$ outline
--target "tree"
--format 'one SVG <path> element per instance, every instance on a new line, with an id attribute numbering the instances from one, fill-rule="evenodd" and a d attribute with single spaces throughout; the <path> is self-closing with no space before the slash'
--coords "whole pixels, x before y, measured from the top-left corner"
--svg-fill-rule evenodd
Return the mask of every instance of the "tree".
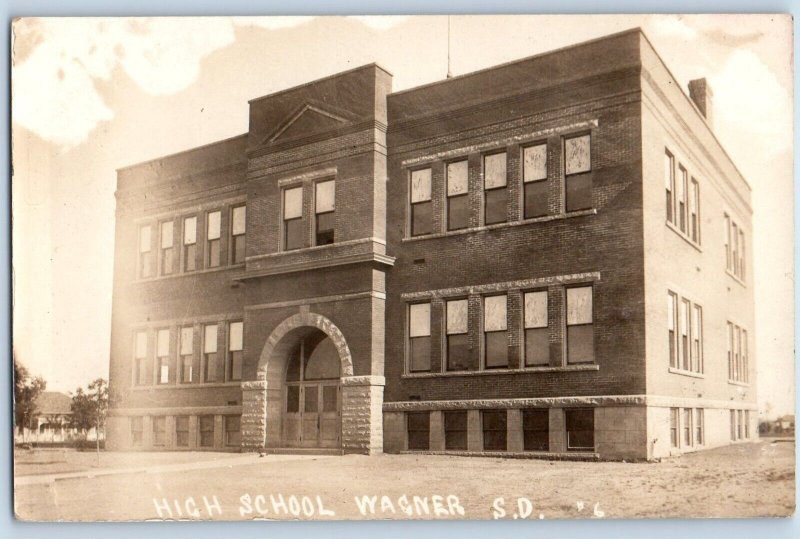
<path id="1" fill-rule="evenodd" d="M 72 414 L 72 424 L 84 434 L 84 441 L 87 431 L 95 427 L 96 437 L 96 449 L 99 457 L 99 443 L 101 428 L 104 434 L 108 407 L 108 384 L 106 380 L 99 378 L 89 384 L 86 392 L 82 388 L 78 388 L 72 398 L 71 408 Z"/>
<path id="2" fill-rule="evenodd" d="M 30 430 L 37 411 L 36 402 L 39 396 L 46 389 L 46 381 L 40 376 L 32 377 L 26 367 L 16 360 L 16 356 L 14 354 L 14 403 L 15 423 L 22 433 L 24 443 L 25 439 L 25 426 Z"/>

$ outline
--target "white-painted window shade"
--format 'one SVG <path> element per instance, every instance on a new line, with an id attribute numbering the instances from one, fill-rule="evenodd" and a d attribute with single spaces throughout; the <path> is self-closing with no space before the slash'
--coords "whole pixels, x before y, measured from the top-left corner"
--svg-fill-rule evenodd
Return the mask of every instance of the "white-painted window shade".
<path id="1" fill-rule="evenodd" d="M 162 329 L 157 331 L 157 357 L 164 357 L 169 355 L 169 349 L 170 331 L 167 329 Z"/>
<path id="2" fill-rule="evenodd" d="M 215 211 L 208 214 L 208 232 L 207 239 L 212 240 L 219 239 L 221 235 L 221 214 L 219 211 Z"/>
<path id="3" fill-rule="evenodd" d="M 507 296 L 502 295 L 500 296 L 490 296 L 484 298 L 484 330 L 488 332 L 495 331 L 505 331 L 507 328 Z"/>
<path id="4" fill-rule="evenodd" d="M 139 249 L 141 253 L 150 252 L 151 248 L 151 227 L 148 225 L 140 227 L 139 236 Z"/>
<path id="5" fill-rule="evenodd" d="M 217 325 L 206 325 L 204 328 L 204 353 L 217 353 L 217 332 L 218 330 Z"/>
<path id="6" fill-rule="evenodd" d="M 246 230 L 246 206 L 238 206 L 233 208 L 232 213 L 232 235 L 240 235 L 245 234 Z"/>
<path id="7" fill-rule="evenodd" d="M 507 180 L 506 166 L 507 162 L 506 153 L 501 153 L 493 154 L 484 156 L 484 183 L 485 189 L 492 189 L 506 186 Z"/>
<path id="8" fill-rule="evenodd" d="M 462 334 L 468 332 L 468 300 L 464 299 L 462 300 L 458 300 L 448 301 L 446 306 L 447 316 L 447 334 Z"/>
<path id="9" fill-rule="evenodd" d="M 524 320 L 525 328 L 543 328 L 548 326 L 548 295 L 546 291 L 532 292 L 526 293 L 524 297 Z"/>
<path id="10" fill-rule="evenodd" d="M 193 346 L 194 332 L 192 327 L 182 327 L 180 335 L 180 355 L 189 355 L 193 353 Z"/>
<path id="11" fill-rule="evenodd" d="M 135 356 L 137 359 L 146 358 L 147 354 L 147 350 L 148 338 L 146 332 L 136 332 Z"/>
<path id="12" fill-rule="evenodd" d="M 302 217 L 302 187 L 293 188 L 284 190 L 284 219 L 286 220 L 298 218 Z"/>
<path id="13" fill-rule="evenodd" d="M 414 203 L 427 201 L 431 200 L 432 194 L 432 173 L 430 168 L 415 170 L 411 172 L 411 202 Z"/>
<path id="14" fill-rule="evenodd" d="M 578 288 L 567 288 L 567 325 L 592 324 L 592 310 L 593 306 L 592 287 L 582 287 Z"/>
<path id="15" fill-rule="evenodd" d="M 679 321 L 681 335 L 686 336 L 688 335 L 690 313 L 689 302 L 685 301 L 682 301 L 681 306 L 681 310 L 680 323 Z"/>
<path id="16" fill-rule="evenodd" d="M 243 348 L 243 322 L 232 322 L 229 326 L 229 351 L 241 351 Z"/>
<path id="17" fill-rule="evenodd" d="M 468 192 L 468 161 L 466 160 L 450 163 L 447 166 L 447 192 L 448 196 L 452 196 L 464 194 Z"/>
<path id="18" fill-rule="evenodd" d="M 191 245 L 196 243 L 197 233 L 197 217 L 188 217 L 184 219 L 184 236 L 183 241 L 185 245 Z"/>
<path id="19" fill-rule="evenodd" d="M 316 213 L 327 213 L 335 210 L 335 181 L 331 180 L 329 181 L 319 182 L 315 184 L 315 209 Z"/>
<path id="20" fill-rule="evenodd" d="M 430 336 L 431 332 L 430 317 L 430 303 L 424 303 L 420 304 L 412 304 L 409 308 L 409 334 L 412 338 L 417 337 Z"/>
<path id="21" fill-rule="evenodd" d="M 523 153 L 523 179 L 525 183 L 539 180 L 543 180 L 547 178 L 547 148 L 546 144 L 541 144 L 524 148 Z"/>
<path id="22" fill-rule="evenodd" d="M 591 168 L 590 145 L 590 135 L 584 135 L 582 136 L 570 138 L 565 140 L 565 146 L 566 174 L 575 174 L 589 171 Z"/>
<path id="23" fill-rule="evenodd" d="M 160 241 L 161 247 L 162 249 L 171 248 L 173 245 L 173 235 L 174 229 L 172 221 L 168 221 L 161 223 L 160 232 L 161 236 Z"/>

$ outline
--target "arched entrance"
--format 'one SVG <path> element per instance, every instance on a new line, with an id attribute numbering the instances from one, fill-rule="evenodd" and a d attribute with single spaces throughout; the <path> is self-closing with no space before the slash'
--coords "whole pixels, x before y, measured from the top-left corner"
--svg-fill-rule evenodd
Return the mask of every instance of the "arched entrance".
<path id="1" fill-rule="evenodd" d="M 341 446 L 341 373 L 339 353 L 331 338 L 320 330 L 314 329 L 303 336 L 289 349 L 284 380 L 282 415 L 282 444 L 286 447 L 305 447 L 336 448 Z"/>

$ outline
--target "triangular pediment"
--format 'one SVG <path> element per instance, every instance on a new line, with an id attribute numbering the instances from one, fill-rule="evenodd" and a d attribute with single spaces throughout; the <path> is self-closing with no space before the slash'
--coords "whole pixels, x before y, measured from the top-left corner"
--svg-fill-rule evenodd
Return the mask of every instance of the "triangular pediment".
<path id="1" fill-rule="evenodd" d="M 300 107 L 271 134 L 266 138 L 265 143 L 273 143 L 278 141 L 303 137 L 341 127 L 350 121 L 345 115 L 328 107 L 310 103 L 306 103 Z"/>

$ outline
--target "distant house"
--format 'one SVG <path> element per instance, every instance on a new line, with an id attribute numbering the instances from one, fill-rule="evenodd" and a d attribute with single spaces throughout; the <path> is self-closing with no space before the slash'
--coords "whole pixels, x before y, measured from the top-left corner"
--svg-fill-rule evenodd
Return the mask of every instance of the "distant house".
<path id="1" fill-rule="evenodd" d="M 779 418 L 776 422 L 779 429 L 783 431 L 790 431 L 788 430 L 794 431 L 795 427 L 795 415 L 791 414 L 787 414 Z"/>
<path id="2" fill-rule="evenodd" d="M 77 431 L 70 426 L 72 414 L 71 407 L 72 398 L 67 394 L 53 391 L 45 391 L 39 395 L 36 401 L 36 414 L 32 422 L 35 428 L 25 428 L 23 433 L 17 432 L 16 442 L 62 442 L 70 440 L 75 437 Z"/>

